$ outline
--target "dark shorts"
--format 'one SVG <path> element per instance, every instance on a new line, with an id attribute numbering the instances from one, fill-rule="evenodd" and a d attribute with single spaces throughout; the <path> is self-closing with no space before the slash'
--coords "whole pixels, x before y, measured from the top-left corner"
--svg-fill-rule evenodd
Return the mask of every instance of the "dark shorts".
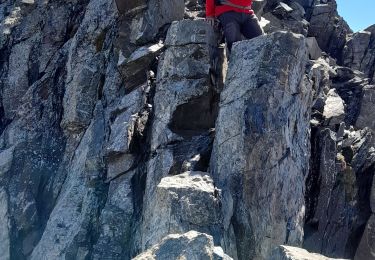
<path id="1" fill-rule="evenodd" d="M 254 15 L 249 14 L 230 11 L 231 12 L 226 12 L 222 14 L 218 17 L 222 26 L 229 51 L 230 51 L 234 42 L 242 40 L 242 34 L 245 38 L 250 39 L 262 35 L 263 31 L 259 24 L 258 18 Z"/>

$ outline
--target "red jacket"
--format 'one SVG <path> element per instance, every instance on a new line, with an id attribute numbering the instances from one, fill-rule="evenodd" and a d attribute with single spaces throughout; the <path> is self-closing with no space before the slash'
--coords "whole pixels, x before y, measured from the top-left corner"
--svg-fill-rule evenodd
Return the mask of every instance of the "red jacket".
<path id="1" fill-rule="evenodd" d="M 215 4 L 215 0 L 206 0 L 206 17 L 217 17 L 223 13 L 225 12 L 232 11 L 248 13 L 253 14 L 253 10 L 251 10 L 241 9 L 225 5 L 216 6 Z M 234 4 L 242 6 L 251 6 L 252 2 L 252 0 L 227 0 Z"/>

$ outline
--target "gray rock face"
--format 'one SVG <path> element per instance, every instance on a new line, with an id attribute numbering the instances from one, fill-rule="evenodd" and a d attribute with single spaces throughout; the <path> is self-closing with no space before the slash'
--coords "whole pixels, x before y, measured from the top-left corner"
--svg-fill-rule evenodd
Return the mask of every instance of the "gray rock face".
<path id="1" fill-rule="evenodd" d="M 142 16 L 139 17 L 137 22 L 132 27 L 131 36 L 132 42 L 140 44 L 152 41 L 162 27 L 176 20 L 182 20 L 184 16 L 185 5 L 184 0 L 153 0 L 147 2 L 147 9 Z"/>
<path id="2" fill-rule="evenodd" d="M 309 23 L 305 19 L 305 11 L 303 7 L 297 3 L 292 1 L 290 5 L 283 2 L 279 2 L 270 12 L 266 12 L 262 17 L 269 21 L 264 28 L 265 32 L 269 33 L 281 30 L 286 30 L 305 35 L 306 37 Z"/>
<path id="3" fill-rule="evenodd" d="M 366 88 L 366 80 L 362 80 L 363 74 L 357 73 L 347 68 L 339 67 L 331 69 L 318 60 L 313 66 L 309 76 L 315 83 L 313 88 L 317 91 L 314 96 L 315 102 L 313 108 L 312 129 L 312 148 L 311 169 L 306 182 L 307 189 L 306 194 L 306 215 L 304 247 L 310 251 L 320 253 L 332 257 L 353 258 L 362 235 L 363 228 L 371 213 L 369 199 L 373 174 L 373 169 L 372 134 L 368 129 L 355 131 L 346 126 L 355 122 L 358 114 L 362 90 Z M 327 108 L 319 105 L 319 99 L 327 104 L 329 100 L 329 95 L 332 91 L 336 92 L 335 96 L 345 101 L 345 109 L 340 112 L 340 119 L 336 120 L 335 127 L 325 128 L 326 119 L 323 115 Z"/>
<path id="4" fill-rule="evenodd" d="M 306 39 L 309 50 L 309 55 L 310 59 L 317 60 L 320 56 L 321 58 L 322 52 L 317 42 L 315 37 L 309 37 Z"/>
<path id="5" fill-rule="evenodd" d="M 132 236 L 133 228 L 132 226 L 133 222 L 135 198 L 132 191 L 135 190 L 135 186 L 132 182 L 134 181 L 136 175 L 136 171 L 133 171 L 121 176 L 110 183 L 107 197 L 107 201 L 101 212 L 100 219 L 100 229 L 99 237 L 94 246 L 93 255 L 92 259 L 130 259 L 132 255 Z"/>
<path id="6" fill-rule="evenodd" d="M 211 57 L 214 45 L 214 42 L 205 43 L 205 40 L 214 35 L 213 31 L 208 24 L 203 21 L 192 21 L 186 20 L 177 23 L 173 23 L 167 36 L 166 43 L 171 46 L 164 52 L 159 65 L 156 91 L 154 100 L 156 115 L 153 126 L 153 133 L 151 143 L 151 149 L 154 150 L 161 146 L 179 139 L 185 136 L 198 135 L 214 126 L 215 112 L 215 107 L 211 107 L 211 100 L 215 98 L 215 94 L 214 89 L 210 87 L 210 79 Z M 190 117 L 193 121 L 188 121 Z"/>
<path id="7" fill-rule="evenodd" d="M 193 228 L 212 234 L 218 241 L 219 225 L 217 205 L 214 198 L 209 195 L 213 192 L 203 191 L 199 189 L 195 191 L 203 196 L 202 201 L 198 195 L 191 194 L 197 201 L 197 206 L 192 205 L 188 206 L 193 199 L 185 194 L 186 190 L 185 185 L 175 191 L 161 185 L 168 179 L 168 175 L 180 174 L 186 171 L 206 171 L 212 143 L 212 136 L 209 130 L 214 127 L 217 111 L 215 105 L 217 93 L 210 82 L 211 57 L 215 41 L 205 42 L 209 37 L 214 35 L 212 28 L 203 21 L 195 21 L 185 20 L 171 24 L 166 40 L 167 48 L 162 56 L 159 65 L 154 100 L 154 110 L 155 116 L 151 128 L 150 147 L 155 156 L 148 162 L 147 175 L 143 214 L 144 218 L 142 225 L 142 250 L 151 246 L 170 232 L 186 232 Z M 204 203 L 211 203 L 215 214 L 204 221 L 207 216 L 197 215 L 203 222 L 195 221 L 192 212 L 198 213 Z M 159 205 L 159 208 L 155 208 L 155 204 Z M 189 183 L 190 177 L 185 180 Z M 159 213 L 166 217 L 160 217 Z"/>
<path id="8" fill-rule="evenodd" d="M 310 253 L 306 250 L 299 248 L 287 246 L 279 246 L 278 248 L 274 250 L 270 258 L 268 259 L 277 260 L 334 260 L 334 258 L 329 258 L 322 255 L 317 254 L 313 253 Z M 336 259 L 339 260 L 341 259 Z"/>
<path id="9" fill-rule="evenodd" d="M 225 87 L 221 95 L 219 116 L 216 125 L 216 135 L 211 163 L 211 170 L 216 184 L 222 191 L 223 200 L 225 237 L 224 250 L 233 255 L 238 254 L 239 259 L 265 259 L 276 245 L 283 243 L 301 245 L 303 236 L 304 200 L 304 179 L 308 169 L 309 151 L 309 109 L 311 102 L 311 86 L 305 81 L 303 72 L 307 59 L 307 50 L 303 36 L 280 32 L 236 44 L 233 50 Z M 237 248 L 237 252 L 232 252 L 233 248 Z M 270 64 L 280 64 L 275 67 Z"/>
<path id="10" fill-rule="evenodd" d="M 374 254 L 375 254 L 374 250 L 375 246 L 375 239 L 374 241 L 375 234 L 374 230 L 375 222 L 375 216 L 373 213 L 368 222 L 358 248 L 354 259 L 356 260 L 369 259 L 369 260 L 374 259 Z"/>
<path id="11" fill-rule="evenodd" d="M 205 17 L 203 0 L 87 0 L 79 1 L 1 0 L 0 5 L 0 260 L 56 259 L 131 259 L 147 248 L 151 248 L 143 257 L 162 259 L 180 257 L 206 259 L 229 259 L 222 248 L 235 259 L 266 259 L 275 246 L 286 244 L 300 245 L 304 234 L 304 247 L 331 257 L 371 258 L 373 249 L 374 192 L 371 198 L 375 159 L 372 136 L 372 88 L 369 84 L 374 80 L 374 25 L 357 34 L 349 34 L 348 26 L 337 16 L 335 0 L 301 0 L 295 1 L 263 0 L 253 4 L 257 14 L 269 19 L 267 32 L 285 30 L 317 37 L 322 53 L 311 37 L 306 48 L 304 36 L 281 32 L 238 44 L 231 53 L 227 76 L 224 47 L 216 48 L 221 36 L 200 18 Z M 309 166 L 309 112 L 312 104 L 312 156 L 305 190 L 304 182 Z M 327 116 L 333 90 L 340 106 L 340 115 Z M 217 125 L 218 108 L 225 77 L 226 85 L 221 98 L 221 111 Z M 176 234 L 163 240 L 170 233 L 184 233 L 192 229 L 205 233 Z"/>
<path id="12" fill-rule="evenodd" d="M 105 72 L 104 69 L 106 56 L 100 51 L 102 43 L 97 43 L 97 48 L 93 48 L 94 46 L 86 47 L 91 43 L 99 40 L 105 36 L 107 28 L 113 23 L 116 17 L 115 12 L 115 7 L 113 2 L 108 3 L 101 1 L 91 1 L 87 7 L 86 12 L 81 25 L 78 30 L 76 36 L 72 40 L 69 49 L 68 57 L 70 66 L 67 67 L 67 84 L 64 96 L 64 113 L 61 125 L 66 130 L 75 133 L 80 132 L 89 126 L 95 104 L 100 91 L 100 85 L 103 84 L 102 76 Z M 99 27 L 93 26 L 92 25 L 94 19 L 96 19 Z M 89 35 L 89 37 L 84 36 Z"/>
<path id="13" fill-rule="evenodd" d="M 90 243 L 94 234 L 90 231 L 92 223 L 98 220 L 97 210 L 102 202 L 105 189 L 103 181 L 104 179 L 103 163 L 100 156 L 103 145 L 104 129 L 104 121 L 103 108 L 98 104 L 94 112 L 94 119 L 87 130 L 82 140 L 75 153 L 71 166 L 68 170 L 71 174 L 67 175 L 66 186 L 60 195 L 58 201 L 51 214 L 45 230 L 41 239 L 31 255 L 31 259 L 51 259 L 76 258 L 80 259 L 84 255 L 88 255 L 91 246 Z M 101 142 L 97 138 L 98 136 L 102 137 Z"/>
<path id="14" fill-rule="evenodd" d="M 323 115 L 328 125 L 333 125 L 341 123 L 344 120 L 345 116 L 345 112 L 344 103 L 340 96 L 337 94 L 335 89 L 331 89 L 328 93 L 324 108 Z"/>
<path id="15" fill-rule="evenodd" d="M 122 75 L 123 81 L 124 79 L 125 88 L 129 91 L 141 85 L 146 83 L 148 79 L 148 71 L 155 59 L 160 54 L 164 46 L 161 42 L 156 44 L 150 44 L 139 48 L 132 53 L 127 59 L 121 55 L 118 64 L 119 69 Z"/>
<path id="16" fill-rule="evenodd" d="M 352 32 L 346 22 L 338 15 L 337 10 L 337 5 L 335 0 L 328 0 L 323 3 L 314 5 L 312 8 L 312 12 L 311 17 L 309 21 L 310 23 L 308 31 L 308 35 L 316 38 L 319 45 L 322 50 L 328 53 L 335 58 L 341 59 L 341 54 L 346 42 L 346 35 Z"/>
<path id="17" fill-rule="evenodd" d="M 164 238 L 157 244 L 148 250 L 134 258 L 134 260 L 143 260 L 147 259 L 149 260 L 156 259 L 154 260 L 171 259 L 198 259 L 207 260 L 211 259 L 216 260 L 228 260 L 233 259 L 222 252 L 224 251 L 219 247 L 214 247 L 214 245 L 212 237 L 206 234 L 194 231 L 190 231 L 182 235 L 174 234 L 169 235 Z"/>
<path id="18" fill-rule="evenodd" d="M 8 209 L 8 200 L 6 192 L 2 189 L 0 191 L 0 245 L 0 250 L 2 253 L 0 257 L 1 260 L 5 260 L 10 259 L 10 239 L 9 220 L 7 215 Z"/>
<path id="19" fill-rule="evenodd" d="M 212 179 L 206 173 L 198 172 L 188 172 L 177 175 L 163 178 L 157 186 L 155 195 L 150 202 L 152 209 L 145 215 L 142 244 L 143 248 L 148 248 L 152 245 L 157 244 L 165 235 L 176 233 L 184 233 L 190 230 L 195 230 L 209 234 L 213 236 L 217 244 L 220 243 L 221 233 L 221 213 L 219 193 L 214 187 Z"/>
<path id="20" fill-rule="evenodd" d="M 375 82 L 375 60 L 374 56 L 375 50 L 375 45 L 374 41 L 375 37 L 375 26 L 371 26 L 363 31 L 355 33 L 349 37 L 347 42 L 343 51 L 343 55 L 342 60 L 344 65 L 351 68 L 364 72 L 369 79 L 370 77 L 370 82 Z"/>
<path id="21" fill-rule="evenodd" d="M 375 103 L 375 86 L 366 86 L 363 90 L 363 95 L 360 110 L 356 124 L 357 127 L 361 128 L 368 127 L 375 133 L 375 120 L 373 111 Z"/>
<path id="22" fill-rule="evenodd" d="M 371 192 L 370 203 L 372 214 L 368 221 L 364 232 L 362 238 L 355 255 L 355 260 L 366 259 L 374 259 L 375 250 L 374 252 L 375 244 L 375 228 L 374 230 L 375 224 L 375 213 L 374 215 L 375 209 L 375 177 L 373 180 Z M 373 156 L 375 155 L 374 153 Z"/>

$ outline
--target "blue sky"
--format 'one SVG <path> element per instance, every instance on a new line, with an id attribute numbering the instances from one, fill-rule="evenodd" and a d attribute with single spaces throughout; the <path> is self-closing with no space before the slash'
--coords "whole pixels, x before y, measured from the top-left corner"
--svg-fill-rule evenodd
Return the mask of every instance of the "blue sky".
<path id="1" fill-rule="evenodd" d="M 339 15 L 343 17 L 347 22 L 351 28 L 354 32 L 362 30 L 370 26 L 371 25 L 375 24 L 375 0 L 336 0 L 338 8 Z"/>

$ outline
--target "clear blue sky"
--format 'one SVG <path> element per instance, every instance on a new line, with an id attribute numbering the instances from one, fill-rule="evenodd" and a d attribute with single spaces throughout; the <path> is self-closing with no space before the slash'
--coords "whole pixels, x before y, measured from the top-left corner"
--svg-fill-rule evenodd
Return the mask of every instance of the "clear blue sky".
<path id="1" fill-rule="evenodd" d="M 359 31 L 365 29 L 371 25 L 375 24 L 375 0 L 336 0 L 338 8 L 339 15 L 343 17 L 347 22 L 351 28 L 354 32 Z"/>

